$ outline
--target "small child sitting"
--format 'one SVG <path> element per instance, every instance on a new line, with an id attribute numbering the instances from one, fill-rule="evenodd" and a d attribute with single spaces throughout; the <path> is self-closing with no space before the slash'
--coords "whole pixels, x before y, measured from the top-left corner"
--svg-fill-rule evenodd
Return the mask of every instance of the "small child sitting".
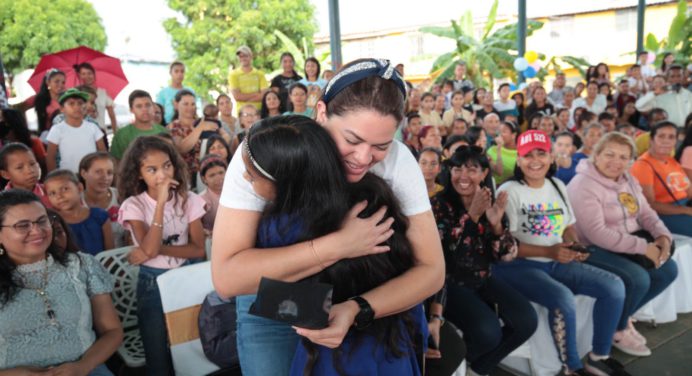
<path id="1" fill-rule="evenodd" d="M 70 171 L 62 169 L 50 172 L 45 180 L 45 189 L 52 205 L 55 210 L 64 220 L 69 225 L 76 242 L 80 249 L 85 252 L 94 255 L 104 250 L 113 248 L 113 237 L 108 213 L 104 209 L 98 208 L 89 208 L 80 197 L 83 189 L 76 175 Z"/>
<path id="2" fill-rule="evenodd" d="M 5 190 L 15 188 L 30 191 L 37 195 L 45 206 L 50 209 L 51 205 L 43 186 L 39 181 L 41 176 L 41 169 L 32 151 L 25 144 L 19 143 L 8 143 L 0 149 L 0 174 L 2 178 L 8 181 Z"/>

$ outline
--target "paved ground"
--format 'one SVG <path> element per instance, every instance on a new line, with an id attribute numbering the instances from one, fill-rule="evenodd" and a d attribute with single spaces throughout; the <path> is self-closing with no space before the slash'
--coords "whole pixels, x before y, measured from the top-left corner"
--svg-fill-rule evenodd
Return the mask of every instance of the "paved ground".
<path id="1" fill-rule="evenodd" d="M 678 320 L 672 323 L 663 324 L 653 327 L 650 323 L 642 322 L 636 324 L 638 330 L 647 338 L 648 344 L 653 353 L 650 357 L 642 358 L 633 357 L 614 349 L 613 356 L 626 366 L 626 370 L 634 376 L 692 376 L 692 313 L 678 315 Z M 499 369 L 490 374 L 494 376 L 508 376 L 513 374 Z"/>

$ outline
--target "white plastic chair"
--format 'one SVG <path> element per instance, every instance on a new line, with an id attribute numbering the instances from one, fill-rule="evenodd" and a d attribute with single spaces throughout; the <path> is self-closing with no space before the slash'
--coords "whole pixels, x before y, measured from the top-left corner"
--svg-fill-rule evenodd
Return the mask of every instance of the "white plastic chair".
<path id="1" fill-rule="evenodd" d="M 191 376 L 206 375 L 218 370 L 218 366 L 209 361 L 204 354 L 199 336 L 198 323 L 199 312 L 206 295 L 214 289 L 211 278 L 210 262 L 205 262 L 173 269 L 157 277 L 158 284 L 168 333 L 173 364 L 176 375 L 181 376 Z"/>
<path id="2" fill-rule="evenodd" d="M 117 352 L 128 367 L 136 368 L 144 366 L 146 364 L 143 346 L 138 326 L 137 314 L 136 290 L 138 277 L 139 267 L 131 265 L 127 260 L 127 256 L 132 248 L 128 246 L 98 253 L 95 257 L 109 273 L 115 277 L 115 287 L 111 295 L 117 312 L 124 330 L 124 340 Z"/>

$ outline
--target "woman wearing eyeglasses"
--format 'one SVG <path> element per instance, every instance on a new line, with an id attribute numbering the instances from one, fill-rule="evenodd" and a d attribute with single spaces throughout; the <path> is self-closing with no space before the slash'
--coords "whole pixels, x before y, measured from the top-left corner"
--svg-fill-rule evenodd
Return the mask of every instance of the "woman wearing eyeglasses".
<path id="1" fill-rule="evenodd" d="M 0 296 L 0 375 L 40 375 L 46 374 L 113 375 L 103 364 L 116 350 L 122 341 L 123 332 L 110 296 L 114 283 L 111 277 L 93 257 L 84 253 L 63 252 L 53 241 L 53 227 L 45 208 L 33 193 L 19 190 L 9 190 L 0 193 Z"/>

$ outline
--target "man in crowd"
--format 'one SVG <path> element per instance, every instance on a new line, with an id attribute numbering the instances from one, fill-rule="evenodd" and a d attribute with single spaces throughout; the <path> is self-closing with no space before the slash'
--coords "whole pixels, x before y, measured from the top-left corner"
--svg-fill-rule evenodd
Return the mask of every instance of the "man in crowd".
<path id="1" fill-rule="evenodd" d="M 261 100 L 265 92 L 269 90 L 267 82 L 263 71 L 256 69 L 252 66 L 252 52 L 248 46 L 242 46 L 237 49 L 236 54 L 239 61 L 240 67 L 232 71 L 229 76 L 229 85 L 231 92 L 237 103 L 236 107 L 240 109 L 246 104 L 252 104 L 257 110 L 261 109 Z"/>
<path id="2" fill-rule="evenodd" d="M 154 104 L 149 93 L 142 90 L 135 90 L 130 94 L 128 99 L 130 110 L 134 116 L 134 122 L 120 129 L 114 136 L 110 150 L 111 155 L 117 160 L 121 160 L 125 150 L 133 140 L 140 136 L 146 136 L 169 132 L 163 126 L 154 123 Z"/>

